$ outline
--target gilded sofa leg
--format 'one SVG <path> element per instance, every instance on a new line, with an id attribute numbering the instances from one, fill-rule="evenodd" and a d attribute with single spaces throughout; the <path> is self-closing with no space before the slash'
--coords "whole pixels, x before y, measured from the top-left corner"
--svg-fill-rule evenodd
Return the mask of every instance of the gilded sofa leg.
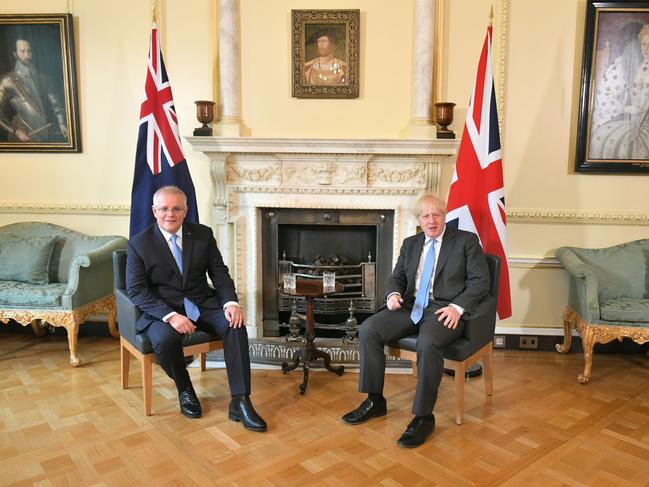
<path id="1" fill-rule="evenodd" d="M 593 349 L 595 342 L 595 336 L 594 329 L 589 326 L 585 326 L 584 331 L 582 334 L 582 343 L 585 363 L 583 374 L 578 374 L 578 381 L 582 384 L 587 384 L 591 378 L 592 362 Z"/>
<path id="2" fill-rule="evenodd" d="M 70 353 L 70 364 L 76 367 L 81 364 L 81 360 L 77 353 L 77 340 L 78 336 L 79 324 L 75 320 L 71 320 L 71 323 L 66 327 L 68 338 L 69 347 Z"/>
<path id="3" fill-rule="evenodd" d="M 564 328 L 564 340 L 563 344 L 556 344 L 555 347 L 556 351 L 562 353 L 566 353 L 570 350 L 571 346 L 572 334 L 572 328 L 574 325 L 576 317 L 575 313 L 570 307 L 566 307 L 563 314 Z"/>

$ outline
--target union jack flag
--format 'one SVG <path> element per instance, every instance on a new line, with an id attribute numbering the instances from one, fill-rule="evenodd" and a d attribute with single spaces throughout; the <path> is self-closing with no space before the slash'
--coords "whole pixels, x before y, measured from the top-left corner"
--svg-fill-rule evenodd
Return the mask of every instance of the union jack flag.
<path id="1" fill-rule="evenodd" d="M 480 57 L 475 86 L 470 101 L 463 133 L 448 198 L 446 219 L 449 226 L 473 232 L 477 234 L 486 253 L 498 255 L 501 259 L 497 312 L 500 320 L 511 316 L 511 301 L 509 275 L 506 257 L 506 218 L 501 150 L 491 57 L 492 26 L 489 25 Z"/>
<path id="2" fill-rule="evenodd" d="M 152 197 L 156 190 L 163 186 L 174 185 L 183 190 L 187 196 L 188 204 L 187 221 L 198 222 L 198 215 L 195 191 L 187 163 L 182 150 L 177 117 L 175 111 L 172 93 L 161 51 L 157 27 L 154 23 L 152 28 L 145 85 L 145 98 L 141 106 L 131 203 L 130 233 L 131 237 L 156 222 L 151 210 Z"/>

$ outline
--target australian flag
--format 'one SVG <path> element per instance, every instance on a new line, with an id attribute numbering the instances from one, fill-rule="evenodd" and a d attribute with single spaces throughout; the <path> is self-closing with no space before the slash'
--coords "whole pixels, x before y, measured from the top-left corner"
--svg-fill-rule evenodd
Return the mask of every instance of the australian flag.
<path id="1" fill-rule="evenodd" d="M 489 24 L 479 62 L 476 81 L 470 101 L 463 133 L 448 198 L 446 219 L 449 226 L 473 232 L 477 234 L 485 252 L 499 256 L 501 261 L 497 308 L 498 318 L 503 319 L 510 317 L 512 313 L 511 308 L 510 283 L 506 254 L 506 218 L 502 161 L 497 112 L 491 57 L 492 28 Z"/>
<path id="2" fill-rule="evenodd" d="M 178 187 L 187 195 L 188 211 L 186 221 L 198 222 L 198 214 L 195 191 L 187 163 L 183 154 L 171 88 L 162 57 L 157 27 L 154 22 L 151 34 L 145 88 L 145 98 L 141 106 L 131 203 L 130 236 L 137 234 L 155 222 L 151 207 L 153 194 L 162 186 L 173 185 Z"/>

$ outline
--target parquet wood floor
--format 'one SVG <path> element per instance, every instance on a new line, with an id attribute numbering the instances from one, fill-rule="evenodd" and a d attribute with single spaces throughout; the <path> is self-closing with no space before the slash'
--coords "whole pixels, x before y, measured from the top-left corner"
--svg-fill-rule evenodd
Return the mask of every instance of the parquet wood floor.
<path id="1" fill-rule="evenodd" d="M 300 484 L 342 487 L 348 485 L 414 486 L 421 485 L 468 486 L 474 485 L 539 486 L 649 486 L 649 358 L 633 355 L 595 355 L 593 381 L 584 387 L 575 380 L 583 365 L 581 354 L 560 355 L 552 352 L 495 351 L 494 397 L 485 397 L 482 379 L 472 379 L 465 388 L 465 424 L 455 425 L 453 379 L 444 377 L 436 411 L 437 429 L 426 445 L 414 450 L 401 449 L 394 443 L 409 421 L 415 381 L 410 375 L 388 375 L 386 382 L 388 415 L 353 428 L 338 418 L 364 398 L 356 391 L 357 373 L 345 373 L 341 378 L 329 373 L 312 372 L 306 396 L 298 395 L 299 371 L 284 375 L 278 370 L 253 370 L 253 403 L 270 425 L 267 434 L 251 433 L 227 419 L 228 387 L 224 369 L 190 371 L 204 410 L 203 419 L 189 420 L 179 414 L 174 386 L 157 366 L 154 370 L 153 416 L 142 415 L 142 393 L 138 367 L 131 367 L 131 390 L 120 390 L 118 341 L 108 338 L 81 338 L 79 345 L 85 364 L 77 369 L 69 366 L 66 338 L 2 334 L 0 344 L 0 485 L 27 485 L 46 486 L 235 485 L 286 486 Z"/>

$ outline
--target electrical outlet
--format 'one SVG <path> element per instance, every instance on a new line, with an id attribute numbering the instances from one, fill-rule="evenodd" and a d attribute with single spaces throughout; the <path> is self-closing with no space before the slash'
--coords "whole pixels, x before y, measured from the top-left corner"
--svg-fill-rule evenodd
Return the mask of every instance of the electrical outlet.
<path id="1" fill-rule="evenodd" d="M 494 335 L 493 343 L 493 347 L 496 348 L 505 348 L 506 344 L 506 337 L 503 335 Z"/>
<path id="2" fill-rule="evenodd" d="M 524 349 L 538 349 L 538 337 L 534 336 L 520 336 L 519 339 L 519 348 Z"/>

